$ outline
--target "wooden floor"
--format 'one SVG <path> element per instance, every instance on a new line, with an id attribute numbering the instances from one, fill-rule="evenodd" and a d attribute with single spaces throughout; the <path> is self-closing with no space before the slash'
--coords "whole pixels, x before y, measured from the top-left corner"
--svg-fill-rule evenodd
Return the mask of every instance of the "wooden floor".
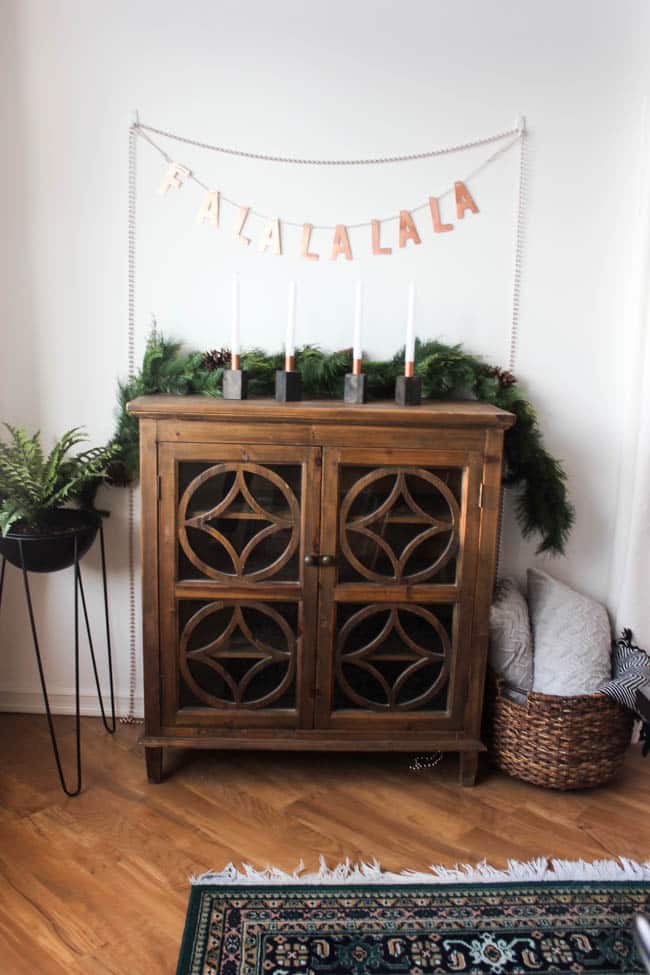
<path id="1" fill-rule="evenodd" d="M 330 861 L 379 859 L 387 870 L 487 860 L 501 866 L 508 857 L 527 859 L 541 855 L 592 859 L 622 855 L 639 859 L 650 857 L 650 758 L 644 762 L 636 745 L 615 785 L 588 793 L 554 795 L 485 769 L 476 788 L 462 790 L 457 784 L 457 759 L 449 755 L 435 771 L 409 772 L 406 757 L 249 753 L 170 753 L 174 774 L 158 787 L 147 784 L 138 727 L 121 727 L 114 739 L 105 735 L 98 719 L 83 720 L 85 784 L 81 797 L 67 800 L 58 788 L 44 718 L 0 714 L 0 970 L 3 975 L 173 975 L 186 908 L 189 875 L 233 861 L 293 868 L 302 857 L 308 868 L 316 868 L 320 853 Z M 73 727 L 71 718 L 57 719 L 69 758 Z"/>

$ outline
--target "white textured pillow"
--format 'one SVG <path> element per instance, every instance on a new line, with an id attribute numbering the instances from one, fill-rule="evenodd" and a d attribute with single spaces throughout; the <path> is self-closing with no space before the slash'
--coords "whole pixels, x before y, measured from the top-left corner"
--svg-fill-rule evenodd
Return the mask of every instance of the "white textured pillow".
<path id="1" fill-rule="evenodd" d="M 530 569 L 528 573 L 528 602 L 534 642 L 534 673 L 533 690 L 542 693 L 568 696 L 594 693 L 602 683 L 611 677 L 611 630 L 605 606 L 577 592 L 540 570 Z"/>
<path id="2" fill-rule="evenodd" d="M 528 692 L 533 687 L 533 646 L 528 607 L 525 599 L 513 579 L 505 579 L 500 583 L 497 597 L 490 611 L 490 665 L 495 672 L 502 675 L 508 685 L 522 692 Z"/>

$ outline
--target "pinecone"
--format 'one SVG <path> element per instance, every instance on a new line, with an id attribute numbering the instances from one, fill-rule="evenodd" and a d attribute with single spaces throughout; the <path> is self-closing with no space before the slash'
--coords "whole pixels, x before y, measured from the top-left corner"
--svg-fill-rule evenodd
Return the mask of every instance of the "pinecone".
<path id="1" fill-rule="evenodd" d="M 513 373 L 497 366 L 487 368 L 487 375 L 496 379 L 502 388 L 506 388 L 511 387 L 516 384 L 517 380 Z"/>
<path id="2" fill-rule="evenodd" d="M 202 363 L 205 369 L 210 372 L 215 371 L 220 368 L 228 369 L 231 361 L 231 351 L 223 349 L 207 351 L 203 354 Z"/>

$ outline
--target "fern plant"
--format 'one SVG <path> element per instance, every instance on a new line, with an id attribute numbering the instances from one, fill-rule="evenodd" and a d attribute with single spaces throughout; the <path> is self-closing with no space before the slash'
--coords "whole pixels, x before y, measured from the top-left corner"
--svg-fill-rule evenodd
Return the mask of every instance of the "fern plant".
<path id="1" fill-rule="evenodd" d="M 87 439 L 82 428 L 74 428 L 63 434 L 47 457 L 41 445 L 40 432 L 30 435 L 23 429 L 4 424 L 9 433 L 9 441 L 0 441 L 0 533 L 5 536 L 14 524 L 20 521 L 30 528 L 42 525 L 53 510 L 77 499 L 88 485 L 105 477 L 107 464 L 116 452 L 113 446 L 92 448 L 70 457 L 70 451 L 78 444 Z"/>

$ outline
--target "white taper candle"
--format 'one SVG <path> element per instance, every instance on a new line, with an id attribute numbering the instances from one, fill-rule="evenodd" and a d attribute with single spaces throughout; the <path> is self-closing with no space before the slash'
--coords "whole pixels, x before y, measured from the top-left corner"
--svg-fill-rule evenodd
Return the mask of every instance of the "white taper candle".
<path id="1" fill-rule="evenodd" d="M 415 328 L 414 323 L 415 301 L 415 286 L 412 281 L 409 285 L 406 335 L 405 352 L 405 363 L 413 363 L 415 355 Z"/>
<path id="2" fill-rule="evenodd" d="M 285 357 L 287 360 L 292 359 L 295 355 L 295 335 L 296 313 L 296 285 L 295 281 L 291 281 L 289 285 L 288 302 L 288 314 L 285 347 Z"/>
<path id="3" fill-rule="evenodd" d="M 355 313 L 353 339 L 353 361 L 362 360 L 362 328 L 363 306 L 363 286 L 362 281 L 358 281 L 356 286 L 355 301 Z"/>
<path id="4" fill-rule="evenodd" d="M 236 274 L 233 279 L 232 288 L 232 315 L 231 338 L 231 355 L 233 359 L 240 354 L 240 304 L 239 279 Z"/>

